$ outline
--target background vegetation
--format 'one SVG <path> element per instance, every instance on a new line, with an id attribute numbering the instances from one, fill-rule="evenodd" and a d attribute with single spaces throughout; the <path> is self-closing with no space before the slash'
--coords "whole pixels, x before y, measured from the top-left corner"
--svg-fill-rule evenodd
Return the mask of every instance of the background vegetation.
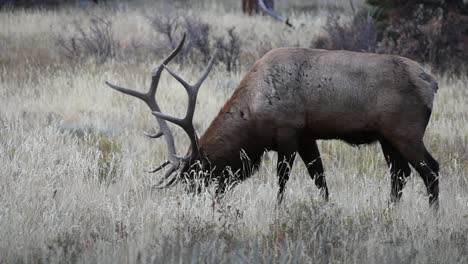
<path id="1" fill-rule="evenodd" d="M 221 50 L 220 60 L 201 89 L 195 121 L 198 132 L 202 133 L 232 92 L 252 63 L 272 48 L 284 46 L 311 47 L 321 43 L 358 43 L 354 49 L 374 51 L 370 47 L 378 47 L 379 22 L 366 14 L 359 27 L 353 27 L 364 2 L 354 1 L 354 12 L 347 1 L 277 1 L 277 11 L 288 16 L 297 29 L 291 29 L 265 16 L 247 17 L 240 12 L 240 1 L 142 1 L 96 4 L 73 4 L 52 9 L 3 8 L 0 12 L 0 262 L 97 263 L 243 262 L 386 263 L 462 263 L 468 261 L 468 135 L 468 74 L 437 69 L 436 74 L 440 86 L 425 141 L 441 164 L 441 209 L 437 214 L 429 210 L 422 180 L 416 174 L 409 181 L 400 204 L 389 208 L 389 172 L 378 144 L 356 149 L 337 141 L 319 142 L 331 194 L 330 202 L 324 203 L 301 162 L 297 162 L 289 182 L 284 206 L 277 208 L 275 202 L 277 187 L 275 153 L 266 153 L 259 172 L 229 192 L 221 203 L 215 203 L 211 188 L 198 196 L 187 195 L 179 185 L 171 190 L 152 192 L 149 187 L 161 176 L 144 173 L 144 169 L 161 162 L 166 156 L 164 143 L 145 138 L 140 132 L 156 130 L 157 126 L 145 105 L 110 90 L 103 84 L 106 80 L 142 90 L 149 85 L 151 68 L 156 67 L 185 31 L 189 37 L 188 45 L 173 67 L 189 80 L 195 80 L 215 47 Z M 165 72 L 161 79 L 158 97 L 164 111 L 176 115 L 183 115 L 186 102 L 185 91 Z M 183 132 L 174 127 L 180 154 L 188 144 Z M 436 69 L 437 65 L 428 61 L 426 67 Z M 372 31 L 376 33 L 375 44 L 370 37 Z"/>

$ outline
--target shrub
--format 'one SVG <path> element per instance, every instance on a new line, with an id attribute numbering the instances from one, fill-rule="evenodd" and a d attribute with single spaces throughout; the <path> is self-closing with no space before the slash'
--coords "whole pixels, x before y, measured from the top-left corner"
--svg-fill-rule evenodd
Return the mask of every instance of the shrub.
<path id="1" fill-rule="evenodd" d="M 201 61 L 206 64 L 212 56 L 215 48 L 218 50 L 217 59 L 226 66 L 226 70 L 229 72 L 240 70 L 240 38 L 234 31 L 234 27 L 227 29 L 227 37 L 212 37 L 210 29 L 210 25 L 197 17 L 183 15 L 170 9 L 166 9 L 166 12 L 161 12 L 154 16 L 148 18 L 154 31 L 163 36 L 164 42 L 158 44 L 154 48 L 155 53 L 160 56 L 168 53 L 176 47 L 182 36 L 185 32 L 187 38 L 184 46 L 179 55 L 176 59 L 179 63 L 189 59 L 195 62 Z"/>
<path id="2" fill-rule="evenodd" d="M 312 47 L 333 50 L 345 50 L 358 51 L 375 52 L 376 46 L 377 33 L 375 23 L 372 17 L 364 9 L 356 14 L 349 25 L 345 25 L 342 21 L 341 16 L 334 13 L 330 13 L 327 18 L 324 28 L 326 35 L 319 37 L 312 42 Z"/>
<path id="3" fill-rule="evenodd" d="M 160 12 L 157 14 L 148 18 L 154 31 L 164 37 L 166 43 L 158 43 L 154 49 L 155 53 L 160 56 L 167 53 L 176 48 L 183 34 L 186 33 L 187 37 L 186 42 L 180 54 L 176 59 L 181 62 L 187 59 L 190 53 L 190 58 L 194 61 L 202 60 L 205 63 L 209 61 L 212 51 L 210 44 L 210 26 L 197 17 L 188 16 L 184 16 L 180 13 L 168 8 L 166 8 L 165 12 Z"/>
<path id="4" fill-rule="evenodd" d="M 215 46 L 218 50 L 218 60 L 225 65 L 228 72 L 232 72 L 232 71 L 236 72 L 240 70 L 240 39 L 238 35 L 234 31 L 235 27 L 227 29 L 228 36 L 227 40 L 223 37 L 217 37 Z"/>
<path id="5" fill-rule="evenodd" d="M 70 4 L 78 1 L 76 0 L 0 0 L 0 7 L 6 6 L 15 7 L 53 7 L 65 4 Z"/>
<path id="6" fill-rule="evenodd" d="M 178 29 L 179 29 L 179 14 L 173 10 L 167 9 L 162 12 L 155 13 L 156 15 L 147 17 L 154 31 L 162 35 L 166 38 L 167 43 L 171 50 L 176 48 L 178 41 L 180 33 Z"/>
<path id="7" fill-rule="evenodd" d="M 113 35 L 111 22 L 102 18 L 94 17 L 90 19 L 88 27 L 85 27 L 77 22 L 73 23 L 72 28 L 73 32 L 71 36 L 63 36 L 65 35 L 58 36 L 56 42 L 59 48 L 59 52 L 65 57 L 71 60 L 77 60 L 95 58 L 96 62 L 102 63 L 110 59 L 114 59 L 116 56 L 116 51 L 117 45 Z"/>
<path id="8" fill-rule="evenodd" d="M 316 39 L 312 42 L 312 47 L 330 49 L 340 49 L 358 51 L 365 51 L 389 54 L 395 54 L 410 58 L 420 62 L 430 63 L 434 70 L 441 72 L 450 72 L 458 74 L 466 71 L 466 61 L 468 61 L 468 5 L 464 5 L 461 1 L 446 1 L 442 0 L 426 1 L 413 0 L 407 1 L 367 0 L 368 8 L 359 12 L 353 17 L 350 25 L 343 24 L 339 15 L 333 14 L 329 15 L 324 28 L 327 34 Z"/>
<path id="9" fill-rule="evenodd" d="M 208 62 L 212 53 L 211 50 L 209 38 L 210 32 L 210 25 L 200 20 L 199 18 L 187 16 L 188 17 L 184 17 L 184 21 L 185 31 L 187 33 L 188 41 L 187 46 L 187 50 L 195 49 L 201 57 L 204 63 Z"/>
<path id="10" fill-rule="evenodd" d="M 367 1 L 371 7 L 379 11 L 374 14 L 379 21 L 381 29 L 379 43 L 379 52 L 393 54 L 397 54 L 414 59 L 421 62 L 426 62 L 431 64 L 436 71 L 443 72 L 447 71 L 455 73 L 460 73 L 467 70 L 463 67 L 468 59 L 468 5 L 464 5 L 461 1 L 450 1 L 442 0 L 429 2 L 416 0 L 402 2 L 386 3 L 389 1 L 375 0 Z"/>

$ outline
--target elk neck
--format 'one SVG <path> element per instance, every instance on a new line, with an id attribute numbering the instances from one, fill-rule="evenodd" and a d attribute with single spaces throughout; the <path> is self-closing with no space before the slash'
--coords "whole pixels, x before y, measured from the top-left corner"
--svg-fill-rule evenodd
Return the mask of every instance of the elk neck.
<path id="1" fill-rule="evenodd" d="M 250 98 L 248 89 L 251 78 L 245 78 L 240 84 L 231 97 L 225 104 L 200 139 L 200 146 L 213 167 L 217 170 L 222 170 L 226 167 L 230 167 L 234 173 L 240 169 L 258 165 L 264 150 L 265 145 L 262 141 L 261 135 L 258 135 L 258 129 L 256 129 L 256 123 L 251 114 L 250 107 Z M 251 176 L 243 174 L 246 177 Z"/>

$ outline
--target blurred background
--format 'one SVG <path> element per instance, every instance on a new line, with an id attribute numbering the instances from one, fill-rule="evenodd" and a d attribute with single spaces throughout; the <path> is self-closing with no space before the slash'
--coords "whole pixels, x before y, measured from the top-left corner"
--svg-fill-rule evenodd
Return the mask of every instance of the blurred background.
<path id="1" fill-rule="evenodd" d="M 279 46 L 302 46 L 314 48 L 335 49 L 395 54 L 411 58 L 421 63 L 428 63 L 436 72 L 465 73 L 468 59 L 468 1 L 464 0 L 336 0 L 332 1 L 312 0 L 266 0 L 259 4 L 258 0 L 224 0 L 220 1 L 182 0 L 164 1 L 130 0 L 0 0 L 0 9 L 35 9 L 50 10 L 79 8 L 90 14 L 89 25 L 79 25 L 65 18 L 57 22 L 61 26 L 68 26 L 67 35 L 56 38 L 56 48 L 62 51 L 62 56 L 72 59 L 94 56 L 101 61 L 125 56 L 125 50 L 137 48 L 140 55 L 136 54 L 129 56 L 135 60 L 140 60 L 154 53 L 164 54 L 175 45 L 182 32 L 188 32 L 190 45 L 186 49 L 187 54 L 192 48 L 202 57 L 198 58 L 206 61 L 213 48 L 217 47 L 222 50 L 221 63 L 225 64 L 227 71 L 235 71 L 244 65 L 248 66 L 269 49 Z M 158 39 L 148 43 L 131 34 L 122 39 L 118 37 L 119 23 L 108 17 L 109 13 L 137 10 L 142 10 L 152 30 L 151 34 L 159 34 Z M 255 35 L 244 40 L 243 27 L 255 28 L 255 21 L 245 20 L 247 25 L 239 26 L 240 23 L 226 23 L 224 29 L 220 29 L 219 25 L 213 25 L 206 14 L 206 10 L 216 10 L 228 14 L 243 13 L 249 16 L 267 16 L 278 23 L 267 29 L 257 28 Z M 279 34 L 287 30 L 284 25 L 290 26 L 289 30 L 294 30 L 306 35 L 300 40 L 286 38 L 277 43 L 262 36 L 266 30 L 278 30 Z M 325 20 L 319 34 L 310 34 L 307 30 L 314 22 L 312 18 L 324 14 Z M 251 54 L 251 46 L 260 43 L 264 47 L 262 51 Z M 96 9 L 103 11 L 97 15 Z"/>

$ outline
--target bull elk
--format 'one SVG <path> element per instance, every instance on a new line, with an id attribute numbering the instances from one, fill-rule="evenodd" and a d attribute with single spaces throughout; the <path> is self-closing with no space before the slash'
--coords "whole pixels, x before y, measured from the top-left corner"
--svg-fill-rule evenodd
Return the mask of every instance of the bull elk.
<path id="1" fill-rule="evenodd" d="M 328 199 L 329 194 L 316 139 L 339 139 L 353 145 L 368 144 L 376 141 L 380 142 L 387 163 L 391 171 L 391 201 L 396 202 L 400 199 L 402 190 L 411 171 L 409 164 L 413 166 L 425 182 L 431 205 L 438 206 L 439 183 L 438 179 L 439 165 L 426 149 L 422 139 L 431 114 L 434 96 L 438 87 L 436 81 L 415 62 L 398 56 L 342 51 L 334 51 L 300 48 L 280 48 L 270 51 L 254 64 L 202 136 L 198 138 L 193 122 L 198 90 L 214 65 L 214 55 L 198 81 L 192 86 L 166 66 L 177 55 L 184 43 L 185 35 L 176 49 L 153 71 L 151 86 L 146 94 L 107 83 L 113 89 L 141 99 L 148 105 L 159 124 L 160 132 L 147 136 L 154 138 L 164 136 L 169 154 L 168 160 L 151 172 L 156 172 L 170 165 L 165 174 L 156 187 L 167 188 L 184 178 L 187 188 L 193 188 L 197 175 L 205 175 L 201 182 L 208 184 L 214 181 L 218 184 L 218 194 L 223 193 L 228 185 L 248 178 L 258 167 L 265 150 L 278 151 L 277 172 L 279 181 L 278 202 L 282 201 L 286 183 L 297 152 L 307 166 L 308 172 L 324 198 Z M 165 68 L 188 92 L 188 107 L 184 118 L 176 118 L 162 113 L 155 98 L 156 91 L 161 74 Z M 185 131 L 191 142 L 187 157 L 176 156 L 174 139 L 166 121 L 176 124 Z"/>

